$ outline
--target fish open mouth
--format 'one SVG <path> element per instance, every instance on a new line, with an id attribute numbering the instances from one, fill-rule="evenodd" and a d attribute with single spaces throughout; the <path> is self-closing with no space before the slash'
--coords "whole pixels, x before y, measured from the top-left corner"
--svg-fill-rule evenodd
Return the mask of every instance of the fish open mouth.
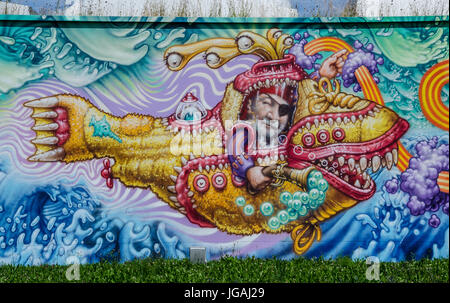
<path id="1" fill-rule="evenodd" d="M 378 171 L 383 168 L 391 169 L 398 161 L 398 140 L 405 133 L 409 127 L 408 122 L 402 118 L 398 118 L 396 122 L 388 131 L 374 139 L 364 142 L 357 142 L 347 143 L 343 142 L 310 148 L 296 144 L 294 144 L 290 141 L 286 149 L 288 162 L 288 166 L 301 169 L 313 165 L 321 172 L 329 183 L 334 187 L 354 199 L 359 201 L 366 200 L 373 196 L 376 190 L 376 186 L 368 171 L 370 169 L 373 173 Z M 306 125 L 314 121 L 323 120 L 332 127 L 339 121 L 349 121 L 346 123 L 354 123 L 352 118 L 344 119 L 339 115 L 334 114 L 332 115 L 328 114 L 325 120 L 317 117 L 311 121 L 301 121 L 288 133 L 288 138 L 292 137 Z M 361 116 L 363 120 L 365 116 Z"/>

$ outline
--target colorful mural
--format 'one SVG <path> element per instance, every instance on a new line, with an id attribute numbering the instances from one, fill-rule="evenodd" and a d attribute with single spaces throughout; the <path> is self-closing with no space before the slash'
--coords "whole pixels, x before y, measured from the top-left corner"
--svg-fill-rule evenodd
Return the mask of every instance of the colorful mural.
<path id="1" fill-rule="evenodd" d="M 345 255 L 356 259 L 376 256 L 383 261 L 397 261 L 409 258 L 449 258 L 449 181 L 448 16 L 403 18 L 251 19 L 121 18 L 22 16 L 2 16 L 0 20 L 0 231 L 0 264 L 65 264 L 68 257 L 77 256 L 82 263 L 150 257 L 185 258 L 192 246 L 206 247 L 208 260 L 227 255 L 290 259 L 300 256 L 332 258 Z"/>

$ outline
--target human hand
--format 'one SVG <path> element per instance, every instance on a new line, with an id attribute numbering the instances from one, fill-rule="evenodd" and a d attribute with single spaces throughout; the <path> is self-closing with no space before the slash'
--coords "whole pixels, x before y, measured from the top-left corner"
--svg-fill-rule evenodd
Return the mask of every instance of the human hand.
<path id="1" fill-rule="evenodd" d="M 262 171 L 264 167 L 260 166 L 255 166 L 250 168 L 249 168 L 246 173 L 247 179 L 252 189 L 258 191 L 262 190 L 272 182 L 271 178 L 264 175 Z"/>
<path id="2" fill-rule="evenodd" d="M 344 57 L 347 53 L 347 49 L 342 49 L 326 59 L 323 63 L 319 70 L 320 77 L 326 77 L 330 79 L 332 79 L 336 77 L 338 73 L 342 73 L 342 69 L 344 65 Z"/>

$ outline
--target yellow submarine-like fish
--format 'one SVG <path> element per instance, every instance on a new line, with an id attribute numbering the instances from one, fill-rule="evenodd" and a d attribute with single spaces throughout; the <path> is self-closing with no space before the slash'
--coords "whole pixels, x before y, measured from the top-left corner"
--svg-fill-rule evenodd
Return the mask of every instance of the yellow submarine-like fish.
<path id="1" fill-rule="evenodd" d="M 61 94 L 30 101 L 23 105 L 33 109 L 36 152 L 29 157 L 29 161 L 62 161 L 66 163 L 104 158 L 112 159 L 114 163 L 105 165 L 104 176 L 112 187 L 112 178 L 120 180 L 124 185 L 152 190 L 158 197 L 183 214 L 193 223 L 203 227 L 214 227 L 231 234 L 248 235 L 262 232 L 273 233 L 290 232 L 294 243 L 293 249 L 298 254 L 304 254 L 315 240 L 320 240 L 321 232 L 319 224 L 362 201 L 369 199 L 375 193 L 376 185 L 367 172 L 369 168 L 374 172 L 385 167 L 389 169 L 399 160 L 397 142 L 409 127 L 408 123 L 391 110 L 372 101 L 341 92 L 338 83 L 322 77 L 318 82 L 308 78 L 295 62 L 295 56 L 284 54 L 293 44 L 293 38 L 277 29 L 270 29 L 265 37 L 249 31 L 242 32 L 235 38 L 216 38 L 189 44 L 169 47 L 164 55 L 168 68 L 174 71 L 182 69 L 195 55 L 204 52 L 208 67 L 217 68 L 239 55 L 256 54 L 262 59 L 248 71 L 238 76 L 235 81 L 227 85 L 222 101 L 195 123 L 177 119 L 176 114 L 163 118 L 134 114 L 117 117 L 102 111 L 83 98 L 75 95 Z M 255 164 L 262 166 L 278 166 L 271 173 L 277 182 L 256 193 L 247 191 L 246 180 L 233 175 L 225 147 L 227 138 L 233 126 L 240 122 L 240 114 L 247 97 L 252 91 L 275 85 L 287 86 L 295 90 L 298 99 L 291 127 L 284 140 L 276 149 L 254 151 Z M 274 228 L 262 208 L 268 201 L 273 206 L 271 213 L 277 214 L 288 207 L 278 199 L 282 193 L 306 192 L 308 188 L 308 176 L 314 171 L 319 171 L 329 184 L 323 204 Z M 244 211 L 244 204 L 251 205 L 254 211 L 250 215 Z M 242 205 L 235 202 L 242 198 Z"/>

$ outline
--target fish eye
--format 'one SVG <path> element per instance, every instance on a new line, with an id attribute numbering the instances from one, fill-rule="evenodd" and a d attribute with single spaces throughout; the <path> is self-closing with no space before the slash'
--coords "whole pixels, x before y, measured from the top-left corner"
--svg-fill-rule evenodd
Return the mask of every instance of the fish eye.
<path id="1" fill-rule="evenodd" d="M 167 57 L 166 61 L 168 65 L 172 68 L 176 68 L 181 65 L 182 57 L 180 54 L 176 53 L 172 53 Z"/>
<path id="2" fill-rule="evenodd" d="M 284 44 L 288 46 L 292 45 L 293 44 L 293 40 L 292 37 L 288 37 L 284 40 Z"/>
<path id="3" fill-rule="evenodd" d="M 210 65 L 215 65 L 219 63 L 220 61 L 220 57 L 215 53 L 209 53 L 206 57 L 207 64 Z"/>
<path id="4" fill-rule="evenodd" d="M 250 48 L 254 43 L 254 42 L 250 37 L 246 36 L 242 36 L 238 38 L 237 42 L 239 49 L 245 50 Z"/>

